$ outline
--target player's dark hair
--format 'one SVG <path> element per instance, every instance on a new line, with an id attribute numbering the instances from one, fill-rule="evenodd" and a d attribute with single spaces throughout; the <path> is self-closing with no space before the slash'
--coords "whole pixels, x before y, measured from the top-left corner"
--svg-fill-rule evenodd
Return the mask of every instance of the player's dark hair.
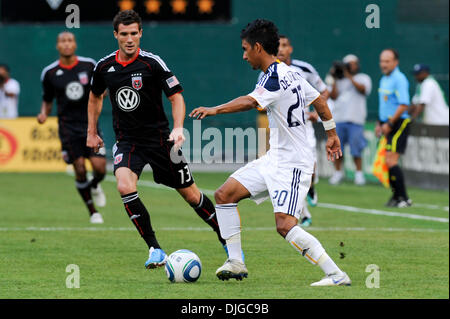
<path id="1" fill-rule="evenodd" d="M 57 36 L 56 42 L 58 42 L 61 35 L 66 34 L 71 34 L 74 38 L 76 40 L 75 34 L 72 32 L 66 30 L 62 30 L 64 31 L 59 32 Z"/>
<path id="2" fill-rule="evenodd" d="M 387 48 L 383 51 L 391 51 L 393 54 L 395 59 L 398 60 L 399 60 L 399 54 L 397 50 L 393 48 Z"/>
<path id="3" fill-rule="evenodd" d="M 287 39 L 288 42 L 290 46 L 291 45 L 291 41 L 289 37 L 285 35 L 279 35 L 279 38 L 282 39 Z"/>
<path id="4" fill-rule="evenodd" d="M 138 23 L 140 31 L 142 28 L 142 20 L 138 13 L 133 10 L 125 10 L 118 13 L 117 13 L 113 20 L 113 26 L 115 31 L 118 32 L 118 27 L 120 24 L 129 25 L 134 23 Z"/>
<path id="5" fill-rule="evenodd" d="M 272 55 L 277 55 L 278 51 L 279 43 L 279 38 L 278 29 L 273 22 L 263 19 L 256 19 L 247 25 L 241 32 L 240 38 L 247 41 L 252 47 L 259 42 L 266 52 Z"/>

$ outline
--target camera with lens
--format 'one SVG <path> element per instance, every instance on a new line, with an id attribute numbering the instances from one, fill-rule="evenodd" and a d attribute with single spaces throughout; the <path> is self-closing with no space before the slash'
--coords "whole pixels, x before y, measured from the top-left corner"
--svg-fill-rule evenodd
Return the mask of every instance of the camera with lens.
<path id="1" fill-rule="evenodd" d="M 0 73 L 0 86 L 1 86 L 5 83 L 6 79 L 7 78 L 3 77 Z"/>
<path id="2" fill-rule="evenodd" d="M 349 65 L 341 61 L 334 61 L 332 67 L 331 72 L 330 72 L 333 77 L 338 79 L 342 79 L 344 76 L 344 72 L 345 68 L 348 72 L 350 70 Z"/>

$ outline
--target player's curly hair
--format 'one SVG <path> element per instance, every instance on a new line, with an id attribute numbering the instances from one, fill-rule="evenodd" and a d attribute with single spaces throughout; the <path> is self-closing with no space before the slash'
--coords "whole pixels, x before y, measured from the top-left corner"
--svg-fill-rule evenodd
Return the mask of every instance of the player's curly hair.
<path id="1" fill-rule="evenodd" d="M 142 20 L 138 13 L 133 10 L 125 10 L 118 13 L 117 13 L 113 20 L 113 26 L 115 31 L 118 32 L 118 27 L 120 24 L 129 25 L 134 23 L 138 23 L 139 27 L 139 29 L 142 29 Z"/>
<path id="2" fill-rule="evenodd" d="M 263 19 L 256 19 L 248 24 L 241 32 L 240 36 L 242 40 L 246 40 L 252 47 L 257 43 L 260 43 L 266 52 L 272 55 L 277 55 L 278 51 L 279 43 L 279 36 L 278 29 L 273 22 Z"/>

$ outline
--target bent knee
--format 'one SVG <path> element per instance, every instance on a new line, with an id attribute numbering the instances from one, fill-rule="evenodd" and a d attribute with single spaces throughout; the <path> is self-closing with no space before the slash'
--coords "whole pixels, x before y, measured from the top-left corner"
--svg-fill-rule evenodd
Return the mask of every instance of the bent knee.
<path id="1" fill-rule="evenodd" d="M 281 213 L 276 215 L 276 229 L 279 234 L 283 237 L 285 237 L 293 227 L 297 225 L 297 220 L 295 217 Z"/>
<path id="2" fill-rule="evenodd" d="M 96 167 L 94 170 L 94 174 L 98 176 L 103 177 L 106 175 L 106 167 Z"/>
<path id="3" fill-rule="evenodd" d="M 136 192 L 136 184 L 135 186 L 132 182 L 125 180 L 119 180 L 117 184 L 117 189 L 121 195 L 124 195 Z"/>
<path id="4" fill-rule="evenodd" d="M 225 196 L 224 192 L 220 189 L 219 189 L 214 192 L 214 197 L 216 204 L 222 204 L 227 203 L 223 200 L 225 200 Z"/>
<path id="5" fill-rule="evenodd" d="M 106 160 L 103 158 L 95 158 L 95 161 L 92 157 L 90 160 L 93 168 L 94 173 L 98 175 L 105 175 L 106 173 Z"/>
<path id="6" fill-rule="evenodd" d="M 197 193 L 193 191 L 189 191 L 191 192 L 183 193 L 181 194 L 184 200 L 191 205 L 198 205 L 200 201 L 201 197 L 201 196 L 200 192 Z"/>
<path id="7" fill-rule="evenodd" d="M 217 204 L 222 204 L 233 203 L 235 202 L 233 198 L 233 196 L 231 196 L 231 193 L 227 191 L 222 188 L 219 188 L 219 189 L 215 191 L 214 196 L 216 203 Z"/>
<path id="8" fill-rule="evenodd" d="M 279 225 L 277 223 L 277 225 L 276 229 L 279 234 L 283 237 L 286 237 L 287 233 L 289 232 L 292 227 L 293 226 L 287 227 L 289 226 L 285 224 Z"/>
<path id="9" fill-rule="evenodd" d="M 75 173 L 75 175 L 77 180 L 85 180 L 87 176 L 87 172 L 84 162 L 75 162 L 74 161 L 73 166 Z"/>

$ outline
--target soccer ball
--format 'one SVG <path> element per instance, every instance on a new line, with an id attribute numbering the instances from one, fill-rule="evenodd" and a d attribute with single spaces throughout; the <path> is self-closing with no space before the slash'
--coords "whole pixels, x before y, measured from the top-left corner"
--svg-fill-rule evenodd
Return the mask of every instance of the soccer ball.
<path id="1" fill-rule="evenodd" d="M 171 282 L 193 282 L 197 281 L 201 274 L 202 267 L 201 262 L 199 258 L 196 254 L 191 251 L 186 249 L 181 249 L 183 250 L 178 250 L 169 255 L 165 266 L 165 270 L 168 278 Z"/>

